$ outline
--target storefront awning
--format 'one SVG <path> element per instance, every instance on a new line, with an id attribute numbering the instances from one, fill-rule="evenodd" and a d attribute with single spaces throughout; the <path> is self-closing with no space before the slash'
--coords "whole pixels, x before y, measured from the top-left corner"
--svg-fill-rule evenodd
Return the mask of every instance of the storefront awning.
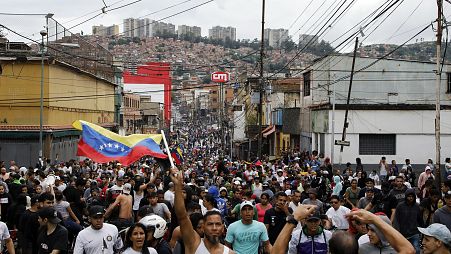
<path id="1" fill-rule="evenodd" d="M 275 125 L 270 125 L 271 129 L 270 127 L 266 132 L 263 132 L 263 137 L 265 138 L 271 134 L 275 132 L 276 128 Z"/>

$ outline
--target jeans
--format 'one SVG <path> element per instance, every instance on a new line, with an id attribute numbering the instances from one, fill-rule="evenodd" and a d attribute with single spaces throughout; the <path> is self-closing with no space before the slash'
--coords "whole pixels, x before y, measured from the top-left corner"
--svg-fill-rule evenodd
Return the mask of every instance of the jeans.
<path id="1" fill-rule="evenodd" d="M 67 219 L 63 221 L 64 226 L 66 227 L 68 231 L 74 235 L 76 235 L 82 230 L 82 226 L 76 223 L 72 220 L 71 219 Z"/>
<path id="2" fill-rule="evenodd" d="M 412 245 L 415 248 L 416 254 L 420 254 L 420 236 L 419 234 L 415 234 L 415 235 L 408 237 L 407 239 Z"/>

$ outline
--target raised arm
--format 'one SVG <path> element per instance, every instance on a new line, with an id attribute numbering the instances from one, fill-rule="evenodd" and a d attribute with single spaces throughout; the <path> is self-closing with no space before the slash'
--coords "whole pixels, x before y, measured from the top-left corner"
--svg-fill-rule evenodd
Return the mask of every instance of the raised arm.
<path id="1" fill-rule="evenodd" d="M 288 247 L 291 237 L 293 231 L 296 227 L 296 225 L 292 223 L 287 222 L 278 236 L 272 248 L 270 253 L 273 254 L 286 254 L 288 249 Z M 300 221 L 306 218 L 312 214 L 313 214 L 317 207 L 316 205 L 299 205 L 293 213 L 294 219 L 299 222 Z"/>
<path id="2" fill-rule="evenodd" d="M 174 185 L 175 192 L 174 205 L 175 212 L 179 222 L 182 238 L 184 242 L 185 247 L 189 252 L 187 253 L 194 253 L 195 248 L 200 244 L 200 237 L 197 233 L 193 228 L 188 216 L 185 206 L 182 192 L 183 184 L 183 172 L 177 172 L 177 168 L 172 168 L 170 176 L 172 181 Z"/>
<path id="3" fill-rule="evenodd" d="M 403 254 L 414 254 L 415 250 L 410 242 L 400 233 L 394 228 L 390 225 L 385 222 L 379 217 L 365 210 L 361 209 L 360 210 L 352 212 L 348 215 L 349 216 L 362 222 L 368 224 L 374 224 L 382 233 L 390 244 L 398 253 Z"/>

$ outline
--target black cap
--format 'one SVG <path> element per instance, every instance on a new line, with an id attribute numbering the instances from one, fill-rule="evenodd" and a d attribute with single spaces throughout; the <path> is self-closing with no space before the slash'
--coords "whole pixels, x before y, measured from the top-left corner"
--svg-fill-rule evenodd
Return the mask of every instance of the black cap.
<path id="1" fill-rule="evenodd" d="M 49 222 L 53 223 L 54 224 L 58 224 L 62 221 L 58 218 L 57 213 L 57 212 L 54 208 L 50 207 L 46 207 L 41 209 L 38 211 L 38 216 L 43 219 L 47 218 Z"/>
<path id="2" fill-rule="evenodd" d="M 89 215 L 90 217 L 103 216 L 105 212 L 105 211 L 104 207 L 99 205 L 96 205 L 89 208 Z"/>

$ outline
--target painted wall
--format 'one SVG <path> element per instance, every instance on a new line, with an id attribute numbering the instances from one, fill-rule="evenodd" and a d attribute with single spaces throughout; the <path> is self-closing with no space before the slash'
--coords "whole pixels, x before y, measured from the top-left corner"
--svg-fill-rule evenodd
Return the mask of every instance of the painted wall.
<path id="1" fill-rule="evenodd" d="M 48 65 L 46 63 L 44 75 L 44 104 L 43 125 L 66 126 L 71 125 L 73 121 L 81 119 L 95 123 L 114 123 L 114 85 L 77 71 L 73 69 L 54 64 Z M 17 62 L 12 61 L 3 65 L 3 73 L 0 77 L 0 124 L 9 125 L 39 125 L 41 66 L 39 61 Z"/>

